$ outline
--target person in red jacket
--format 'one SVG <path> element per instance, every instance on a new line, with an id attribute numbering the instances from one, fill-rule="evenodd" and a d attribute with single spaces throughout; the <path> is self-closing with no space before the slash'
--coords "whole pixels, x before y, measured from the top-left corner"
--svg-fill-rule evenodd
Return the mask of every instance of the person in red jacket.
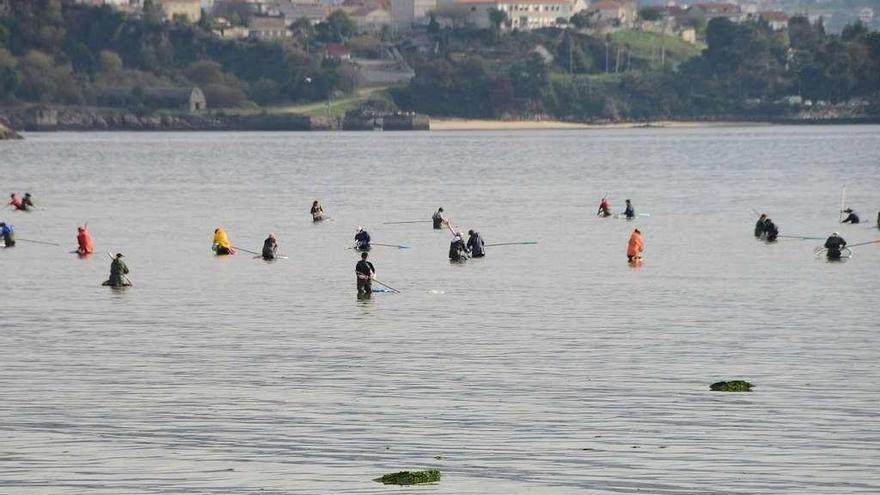
<path id="1" fill-rule="evenodd" d="M 597 212 L 597 215 L 605 217 L 611 216 L 612 214 L 610 210 L 610 203 L 607 198 L 608 197 L 603 197 L 600 203 L 599 208 Z"/>
<path id="2" fill-rule="evenodd" d="M 11 205 L 14 209 L 19 210 L 23 209 L 22 206 L 22 200 L 14 193 L 10 194 L 11 199 L 7 205 Z"/>
<path id="3" fill-rule="evenodd" d="M 635 229 L 630 238 L 628 244 L 627 253 L 628 261 L 631 262 L 641 260 L 641 253 L 644 249 L 644 242 L 641 236 L 639 229 Z"/>
<path id="4" fill-rule="evenodd" d="M 94 248 L 91 236 L 88 231 L 86 226 L 78 226 L 77 242 L 78 244 L 77 253 L 81 255 L 85 255 L 90 254 L 94 252 Z"/>

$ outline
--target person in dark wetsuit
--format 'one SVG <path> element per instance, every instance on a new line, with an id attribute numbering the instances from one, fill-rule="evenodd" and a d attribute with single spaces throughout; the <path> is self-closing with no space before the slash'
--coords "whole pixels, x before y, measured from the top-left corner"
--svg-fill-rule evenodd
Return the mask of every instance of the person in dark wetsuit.
<path id="1" fill-rule="evenodd" d="M 22 203 L 20 209 L 24 211 L 29 211 L 36 207 L 35 206 L 30 193 L 25 193 L 24 197 L 21 202 Z"/>
<path id="2" fill-rule="evenodd" d="M 318 222 L 324 220 L 323 214 L 324 214 L 323 210 L 321 206 L 317 200 L 315 200 L 312 206 L 310 211 L 313 218 L 313 222 Z"/>
<path id="3" fill-rule="evenodd" d="M 857 214 L 851 209 L 848 208 L 843 211 L 846 213 L 849 215 L 840 223 L 860 224 L 860 220 Z"/>
<path id="4" fill-rule="evenodd" d="M 755 226 L 754 233 L 754 237 L 762 237 L 765 233 L 765 222 L 767 218 L 767 214 L 761 214 Z"/>
<path id="5" fill-rule="evenodd" d="M 479 233 L 472 230 L 468 230 L 469 237 L 467 242 L 466 247 L 470 252 L 472 257 L 477 258 L 485 256 L 485 252 L 484 247 L 485 243 Z"/>
<path id="6" fill-rule="evenodd" d="M 877 222 L 877 226 L 879 230 L 880 228 L 880 212 L 878 212 Z"/>
<path id="7" fill-rule="evenodd" d="M 635 216 L 635 212 L 630 200 L 626 198 L 625 203 L 626 205 L 624 213 L 625 217 L 629 220 L 633 219 Z"/>
<path id="8" fill-rule="evenodd" d="M 355 249 L 361 251 L 369 251 L 371 247 L 370 244 L 371 239 L 369 233 L 361 227 L 357 227 L 357 232 L 354 238 L 355 242 Z"/>
<path id="9" fill-rule="evenodd" d="M 828 250 L 826 255 L 828 259 L 841 259 L 842 253 L 842 249 L 846 247 L 847 243 L 836 231 L 825 241 L 824 247 Z"/>
<path id="10" fill-rule="evenodd" d="M 372 263 L 367 261 L 368 255 L 367 251 L 361 254 L 361 260 L 357 263 L 355 268 L 357 280 L 357 290 L 359 296 L 369 296 L 372 292 L 371 283 L 372 279 L 375 274 L 375 269 Z"/>
<path id="11" fill-rule="evenodd" d="M 462 262 L 468 259 L 468 249 L 463 240 L 461 232 L 457 232 L 450 244 L 449 253 L 448 253 L 450 261 L 457 262 Z"/>
<path id="12" fill-rule="evenodd" d="M 262 258 L 265 260 L 272 260 L 276 258 L 277 244 L 274 234 L 269 234 L 269 236 L 264 240 L 264 244 L 262 250 Z"/>
<path id="13" fill-rule="evenodd" d="M 13 225 L 9 225 L 4 222 L 0 222 L 0 235 L 4 242 L 4 247 L 9 248 L 14 247 L 16 244 Z"/>
<path id="14" fill-rule="evenodd" d="M 443 228 L 443 224 L 446 222 L 443 216 L 443 211 L 445 210 L 441 207 L 432 215 L 433 229 L 439 230 Z"/>
<path id="15" fill-rule="evenodd" d="M 766 218 L 764 225 L 764 231 L 765 237 L 767 242 L 775 242 L 779 234 L 778 228 L 775 224 L 770 218 Z"/>

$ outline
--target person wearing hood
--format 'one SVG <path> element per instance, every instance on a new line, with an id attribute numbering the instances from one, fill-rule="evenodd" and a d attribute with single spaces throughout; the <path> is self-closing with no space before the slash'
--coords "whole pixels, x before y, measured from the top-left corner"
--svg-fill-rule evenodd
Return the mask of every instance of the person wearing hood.
<path id="1" fill-rule="evenodd" d="M 779 234 L 778 228 L 772 220 L 769 217 L 765 219 L 764 228 L 764 233 L 767 242 L 775 242 Z"/>
<path id="2" fill-rule="evenodd" d="M 840 223 L 860 224 L 860 220 L 857 214 L 852 210 L 852 209 L 848 208 L 843 211 L 846 213 L 849 215 Z"/>
<path id="3" fill-rule="evenodd" d="M 628 242 L 627 253 L 628 262 L 632 262 L 641 260 L 641 253 L 643 252 L 645 245 L 639 229 L 634 229 Z"/>
<path id="4" fill-rule="evenodd" d="M 354 238 L 355 244 L 354 249 L 360 251 L 369 251 L 371 248 L 370 244 L 371 238 L 368 232 L 359 226 L 357 228 L 357 232 Z"/>
<path id="5" fill-rule="evenodd" d="M 484 247 L 485 244 L 480 234 L 472 230 L 468 230 L 469 237 L 467 242 L 466 247 L 470 252 L 472 257 L 477 258 L 485 256 L 485 252 Z"/>
<path id="6" fill-rule="evenodd" d="M 102 284 L 102 285 L 118 288 L 129 286 L 131 286 L 131 282 L 126 275 L 129 273 L 129 269 L 122 259 L 124 254 L 117 253 L 111 264 L 110 273 L 110 278 Z"/>
<path id="7" fill-rule="evenodd" d="M 445 210 L 441 207 L 432 215 L 433 229 L 438 230 L 442 229 L 444 224 L 446 221 L 443 215 L 443 211 Z"/>
<path id="8" fill-rule="evenodd" d="M 78 243 L 77 253 L 80 255 L 87 255 L 93 253 L 94 249 L 93 242 L 90 234 L 85 225 L 77 227 L 77 245 Z"/>
<path id="9" fill-rule="evenodd" d="M 449 260 L 455 262 L 462 262 L 468 259 L 468 249 L 463 240 L 462 232 L 457 232 L 450 244 L 449 253 Z"/>
<path id="10" fill-rule="evenodd" d="M 632 220 L 635 216 L 635 212 L 630 200 L 631 199 L 626 199 L 625 202 L 626 207 L 625 208 L 624 215 L 628 220 Z"/>
<path id="11" fill-rule="evenodd" d="M 356 273 L 357 286 L 358 296 L 370 296 L 372 293 L 371 283 L 375 273 L 375 269 L 372 263 L 367 260 L 368 256 L 368 252 L 363 252 L 361 255 L 361 259 L 356 265 L 355 269 Z"/>
<path id="12" fill-rule="evenodd" d="M 847 243 L 836 231 L 825 242 L 824 246 L 827 251 L 826 255 L 828 259 L 832 259 L 836 260 L 842 258 L 842 249 L 846 247 Z"/>
<path id="13" fill-rule="evenodd" d="M 262 252 L 262 258 L 265 260 L 272 260 L 276 258 L 277 244 L 274 234 L 270 234 L 264 241 Z"/>
<path id="14" fill-rule="evenodd" d="M 322 207 L 316 199 L 311 208 L 311 214 L 313 218 L 313 222 L 318 222 L 323 220 L 325 218 L 323 217 L 324 213 Z"/>
<path id="15" fill-rule="evenodd" d="M 600 203 L 597 213 L 598 216 L 608 217 L 612 215 L 610 208 L 610 203 L 607 198 L 608 197 L 603 197 Z"/>
<path id="16" fill-rule="evenodd" d="M 223 228 L 218 227 L 215 231 L 212 246 L 212 250 L 214 250 L 216 255 L 234 255 L 235 251 L 232 247 L 227 235 Z"/>
<path id="17" fill-rule="evenodd" d="M 6 222 L 0 222 L 0 237 L 2 237 L 4 241 L 4 247 L 9 248 L 14 247 L 16 244 L 14 230 L 13 226 L 5 223 Z"/>

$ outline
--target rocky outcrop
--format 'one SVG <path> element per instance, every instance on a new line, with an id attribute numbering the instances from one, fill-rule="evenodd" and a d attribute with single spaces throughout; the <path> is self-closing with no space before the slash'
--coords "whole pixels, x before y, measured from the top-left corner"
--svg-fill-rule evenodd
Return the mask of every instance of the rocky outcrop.
<path id="1" fill-rule="evenodd" d="M 246 115 L 215 113 L 191 113 L 187 112 L 140 114 L 116 110 L 87 108 L 60 108 L 56 109 L 30 108 L 1 111 L 0 117 L 18 127 L 32 131 L 108 131 L 112 130 L 129 131 L 232 131 L 236 130 L 257 131 L 301 131 L 334 129 L 334 122 L 297 114 L 270 114 L 266 113 Z"/>
<path id="2" fill-rule="evenodd" d="M 14 130 L 10 128 L 5 126 L 0 122 L 0 140 L 10 140 L 23 139 L 21 135 Z"/>

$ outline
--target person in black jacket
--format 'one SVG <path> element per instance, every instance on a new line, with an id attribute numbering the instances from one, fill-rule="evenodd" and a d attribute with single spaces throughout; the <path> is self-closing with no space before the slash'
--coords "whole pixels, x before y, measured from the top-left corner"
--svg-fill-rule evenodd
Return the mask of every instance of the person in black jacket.
<path id="1" fill-rule="evenodd" d="M 767 214 L 761 214 L 755 226 L 754 233 L 754 237 L 762 237 L 765 232 L 765 221 L 767 218 Z"/>
<path id="2" fill-rule="evenodd" d="M 479 233 L 472 230 L 468 230 L 469 238 L 467 242 L 466 248 L 470 251 L 472 257 L 477 258 L 485 256 L 485 252 L 484 247 L 485 243 Z"/>
<path id="3" fill-rule="evenodd" d="M 625 217 L 629 220 L 632 220 L 635 216 L 635 212 L 630 200 L 626 198 L 625 203 L 625 209 L 624 213 Z"/>
<path id="4" fill-rule="evenodd" d="M 843 211 L 846 213 L 849 215 L 840 223 L 860 224 L 860 220 L 857 214 L 852 210 L 852 209 L 848 208 Z"/>
<path id="5" fill-rule="evenodd" d="M 442 206 L 432 215 L 433 229 L 439 230 L 443 228 L 443 225 L 446 221 L 443 216 L 443 210 Z"/>
<path id="6" fill-rule="evenodd" d="M 836 231 L 825 242 L 824 246 L 827 250 L 827 259 L 840 259 L 842 255 L 842 249 L 846 247 L 847 243 Z"/>
<path id="7" fill-rule="evenodd" d="M 448 253 L 450 261 L 457 262 L 462 262 L 468 260 L 468 249 L 463 240 L 461 232 L 457 232 L 450 244 L 449 253 Z"/>
<path id="8" fill-rule="evenodd" d="M 355 242 L 355 249 L 361 251 L 369 251 L 371 248 L 370 244 L 371 240 L 369 233 L 361 227 L 357 227 L 357 232 L 354 238 Z"/>
<path id="9" fill-rule="evenodd" d="M 769 218 L 765 219 L 764 232 L 767 242 L 775 242 L 779 234 L 778 228 L 773 221 Z"/>
<path id="10" fill-rule="evenodd" d="M 272 260 L 276 258 L 277 244 L 274 234 L 270 234 L 265 240 L 262 250 L 262 258 L 265 260 Z"/>
<path id="11" fill-rule="evenodd" d="M 372 291 L 371 285 L 372 279 L 375 274 L 375 269 L 372 263 L 367 261 L 368 255 L 367 251 L 361 254 L 361 260 L 357 263 L 355 268 L 357 280 L 357 287 L 358 295 L 371 295 Z"/>

